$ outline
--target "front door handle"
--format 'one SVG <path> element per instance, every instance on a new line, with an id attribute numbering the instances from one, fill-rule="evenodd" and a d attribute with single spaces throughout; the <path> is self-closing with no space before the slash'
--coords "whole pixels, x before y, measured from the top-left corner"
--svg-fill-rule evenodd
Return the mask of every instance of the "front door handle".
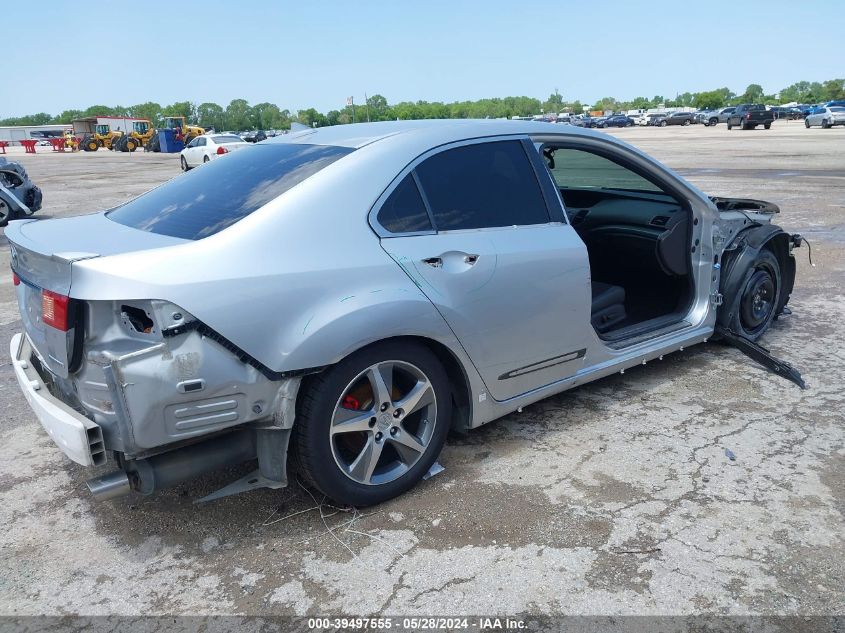
<path id="1" fill-rule="evenodd" d="M 478 261 L 479 255 L 475 254 L 467 254 L 464 258 L 464 262 L 467 264 L 471 266 L 473 265 Z"/>
<path id="2" fill-rule="evenodd" d="M 430 257 L 422 260 L 424 264 L 425 263 L 435 268 L 440 268 L 443 264 L 441 257 Z"/>

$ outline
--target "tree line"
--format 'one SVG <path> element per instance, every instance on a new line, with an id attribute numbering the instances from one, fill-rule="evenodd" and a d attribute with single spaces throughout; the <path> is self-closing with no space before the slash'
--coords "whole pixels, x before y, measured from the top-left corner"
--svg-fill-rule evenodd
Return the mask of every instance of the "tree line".
<path id="1" fill-rule="evenodd" d="M 323 113 L 314 108 L 292 111 L 267 102 L 251 105 L 244 99 L 234 99 L 225 107 L 213 102 L 196 103 L 185 101 L 164 105 L 154 102 L 148 102 L 127 107 L 121 106 L 94 105 L 84 110 L 66 110 L 55 116 L 43 112 L 25 116 L 2 119 L 0 125 L 41 125 L 53 123 L 68 123 L 81 117 L 99 115 L 124 116 L 148 119 L 159 126 L 165 116 L 184 116 L 189 122 L 217 130 L 288 129 L 293 121 L 309 126 L 324 126 L 357 122 L 405 119 L 480 118 L 505 118 L 564 112 L 581 113 L 586 105 L 588 110 L 615 111 L 661 107 L 692 107 L 708 109 L 751 102 L 773 105 L 794 102 L 810 104 L 845 98 L 845 79 L 832 79 L 824 82 L 797 82 L 775 94 L 766 94 L 759 84 L 750 84 L 743 93 L 737 94 L 726 88 L 694 93 L 686 92 L 669 99 L 659 94 L 651 98 L 639 97 L 626 101 L 605 97 L 592 104 L 582 104 L 580 100 L 568 101 L 556 90 L 545 100 L 525 96 L 484 99 L 446 103 L 425 101 L 389 103 L 384 96 L 377 94 L 370 96 L 362 103 Z"/>

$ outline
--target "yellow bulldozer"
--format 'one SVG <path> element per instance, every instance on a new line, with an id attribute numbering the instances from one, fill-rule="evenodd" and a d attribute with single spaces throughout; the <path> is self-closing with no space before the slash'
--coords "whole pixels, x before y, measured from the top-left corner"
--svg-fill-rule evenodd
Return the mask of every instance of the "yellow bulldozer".
<path id="1" fill-rule="evenodd" d="M 112 149 L 112 146 L 116 139 L 123 135 L 119 132 L 113 132 L 108 124 L 96 124 L 92 132 L 86 133 L 82 139 L 80 146 L 86 151 L 96 151 L 100 148 Z"/>
<path id="2" fill-rule="evenodd" d="M 148 120 L 133 121 L 133 127 L 132 131 L 113 141 L 112 148 L 116 151 L 133 152 L 140 147 L 145 147 L 154 136 L 156 131 Z"/>

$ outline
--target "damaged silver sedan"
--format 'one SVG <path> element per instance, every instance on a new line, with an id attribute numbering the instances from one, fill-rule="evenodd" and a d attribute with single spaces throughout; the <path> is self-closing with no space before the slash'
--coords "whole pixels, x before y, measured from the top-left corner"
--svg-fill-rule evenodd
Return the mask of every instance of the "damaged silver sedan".
<path id="1" fill-rule="evenodd" d="M 210 496 L 286 485 L 289 455 L 307 481 L 327 496 L 355 506 L 378 503 L 412 488 L 434 465 L 450 429 L 469 430 L 546 397 L 720 335 L 784 375 L 798 374 L 754 344 L 787 305 L 796 275 L 792 249 L 801 242 L 770 222 L 776 206 L 752 200 L 710 199 L 677 175 L 627 144 L 591 130 L 531 122 L 495 121 L 419 121 L 342 126 L 297 132 L 261 143 L 194 170 L 110 211 L 68 219 L 12 221 L 7 231 L 24 332 L 15 336 L 10 349 L 21 389 L 47 432 L 67 456 L 84 467 L 114 463 L 117 468 L 88 482 L 98 499 L 136 491 L 146 494 L 232 464 L 257 460 L 257 470 Z"/>

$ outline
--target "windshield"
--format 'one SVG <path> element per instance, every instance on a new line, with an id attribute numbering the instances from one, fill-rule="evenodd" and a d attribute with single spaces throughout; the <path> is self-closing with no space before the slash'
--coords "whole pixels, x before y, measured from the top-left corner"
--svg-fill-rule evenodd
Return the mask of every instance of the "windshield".
<path id="1" fill-rule="evenodd" d="M 254 145 L 228 155 L 225 160 L 214 161 L 171 180 L 157 188 L 107 213 L 108 218 L 123 225 L 150 232 L 191 240 L 202 239 L 223 230 L 247 216 L 321 170 L 354 150 L 344 147 L 281 143 L 270 145 Z"/>

